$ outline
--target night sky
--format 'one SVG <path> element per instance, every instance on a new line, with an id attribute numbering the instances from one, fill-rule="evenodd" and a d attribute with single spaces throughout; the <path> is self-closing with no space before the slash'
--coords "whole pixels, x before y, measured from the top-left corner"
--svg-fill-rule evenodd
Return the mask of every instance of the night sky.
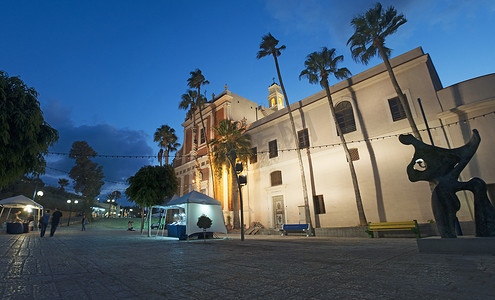
<path id="1" fill-rule="evenodd" d="M 381 63 L 376 58 L 366 66 L 353 62 L 346 44 L 353 31 L 350 25 L 351 18 L 373 6 L 374 1 L 320 1 L 314 0 L 222 1 L 25 1 L 3 1 L 0 5 L 0 69 L 12 76 L 20 76 L 23 81 L 37 90 L 46 121 L 60 132 L 60 141 L 49 151 L 68 154 L 73 141 L 85 140 L 101 155 L 155 155 L 159 149 L 153 141 L 154 131 L 164 123 L 176 129 L 181 143 L 185 112 L 178 109 L 179 98 L 187 90 L 188 73 L 199 67 L 210 84 L 205 89 L 210 100 L 212 93 L 220 94 L 227 83 L 230 91 L 266 106 L 267 89 L 276 75 L 273 59 L 269 57 L 257 60 L 256 56 L 262 36 L 270 32 L 287 47 L 279 60 L 290 103 L 295 102 L 320 91 L 320 87 L 299 79 L 306 55 L 323 47 L 336 48 L 338 54 L 344 55 L 344 66 L 355 74 Z M 413 0 L 409 1 L 381 1 L 384 6 L 392 5 L 409 20 L 386 43 L 392 50 L 393 57 L 420 46 L 431 56 L 444 87 L 469 79 L 494 72 L 495 62 L 495 1 L 485 0 Z M 145 164 L 157 164 L 156 159 L 140 158 L 99 158 L 95 160 L 104 167 L 106 185 L 102 188 L 102 197 L 114 190 L 125 191 L 125 180 Z M 63 155 L 48 155 L 47 174 L 41 178 L 47 183 L 56 186 L 59 178 L 67 178 L 74 161 Z"/>

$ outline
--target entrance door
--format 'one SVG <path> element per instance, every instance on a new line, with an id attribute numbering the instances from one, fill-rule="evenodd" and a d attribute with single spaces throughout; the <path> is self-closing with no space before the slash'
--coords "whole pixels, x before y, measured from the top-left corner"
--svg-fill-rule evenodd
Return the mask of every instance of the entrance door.
<path id="1" fill-rule="evenodd" d="M 284 200 L 282 195 L 272 196 L 273 204 L 274 222 L 275 228 L 282 228 L 284 223 L 285 223 L 285 211 Z"/>

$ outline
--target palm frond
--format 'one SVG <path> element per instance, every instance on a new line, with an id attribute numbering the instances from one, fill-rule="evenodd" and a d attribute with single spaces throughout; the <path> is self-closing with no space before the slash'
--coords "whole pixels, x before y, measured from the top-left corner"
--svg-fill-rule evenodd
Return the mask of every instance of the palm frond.
<path id="1" fill-rule="evenodd" d="M 391 50 L 385 47 L 385 41 L 386 37 L 396 32 L 399 27 L 407 22 L 407 21 L 402 14 L 398 15 L 396 10 L 392 6 L 384 11 L 381 4 L 377 3 L 374 7 L 371 8 L 363 14 L 356 17 L 351 20 L 351 25 L 354 29 L 354 33 L 348 40 L 347 45 L 350 45 L 351 55 L 354 61 L 367 65 L 372 57 L 379 55 L 378 49 L 383 49 L 387 57 L 390 57 Z"/>

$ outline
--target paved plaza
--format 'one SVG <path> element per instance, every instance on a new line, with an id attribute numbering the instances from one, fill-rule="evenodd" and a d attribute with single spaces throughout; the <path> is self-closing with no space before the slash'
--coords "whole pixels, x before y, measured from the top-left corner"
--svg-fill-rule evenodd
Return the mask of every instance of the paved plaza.
<path id="1" fill-rule="evenodd" d="M 314 237 L 247 236 L 242 243 L 238 234 L 227 239 L 202 241 L 179 241 L 175 239 L 160 237 L 149 238 L 136 231 L 93 229 L 81 232 L 78 227 L 62 227 L 51 237 L 40 238 L 36 232 L 14 235 L 0 233 L 0 291 L 1 299 L 495 299 L 495 255 L 468 255 L 422 254 L 418 252 L 415 239 L 382 238 L 378 239 Z"/>

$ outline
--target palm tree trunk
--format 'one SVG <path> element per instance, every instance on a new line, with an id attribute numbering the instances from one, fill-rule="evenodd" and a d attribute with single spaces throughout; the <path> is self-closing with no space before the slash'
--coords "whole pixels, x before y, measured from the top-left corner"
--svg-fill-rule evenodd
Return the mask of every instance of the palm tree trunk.
<path id="1" fill-rule="evenodd" d="M 340 127 L 337 120 L 332 98 L 329 88 L 328 81 L 325 77 L 324 80 L 325 89 L 330 108 L 332 118 L 333 118 L 339 136 L 347 159 L 350 171 L 353 184 L 357 207 L 359 219 L 359 225 L 363 226 L 367 225 L 367 220 L 365 215 L 363 206 L 358 182 L 357 177 L 351 156 L 345 140 L 344 136 Z"/>
<path id="2" fill-rule="evenodd" d="M 284 97 L 290 120 L 294 140 L 294 144 L 297 154 L 300 170 L 301 182 L 302 186 L 304 203 L 305 207 L 305 216 L 306 220 L 309 224 L 310 230 L 313 231 L 313 226 L 310 214 L 308 195 L 307 187 L 306 183 L 304 167 L 300 150 L 298 142 L 297 131 L 296 133 L 295 125 L 292 113 L 286 92 L 283 84 L 278 62 L 276 55 L 274 54 L 275 63 L 278 77 Z"/>
<path id="3" fill-rule="evenodd" d="M 389 60 L 382 47 L 379 46 L 377 47 L 388 72 L 390 78 L 392 82 L 394 88 L 401 103 L 405 113 L 414 136 L 419 140 L 422 141 L 422 139 L 418 129 L 412 116 L 411 110 L 407 100 L 400 87 L 397 81 Z"/>
<path id="4" fill-rule="evenodd" d="M 239 195 L 237 187 L 237 180 L 235 171 L 232 166 L 230 166 L 231 180 L 231 197 L 233 213 L 233 228 L 235 229 L 239 229 L 241 228 L 239 211 Z"/>
<path id="5" fill-rule="evenodd" d="M 200 166 L 198 158 L 198 145 L 197 140 L 196 119 L 196 109 L 194 109 L 193 114 L 193 153 L 195 161 L 195 168 L 194 177 L 195 185 L 192 189 L 197 191 L 200 192 L 200 187 L 201 183 L 200 176 Z"/>
<path id="6" fill-rule="evenodd" d="M 215 198 L 215 194 L 214 169 L 212 163 L 210 149 L 209 141 L 208 137 L 208 133 L 206 131 L 207 129 L 204 123 L 204 119 L 202 113 L 202 107 L 200 107 L 200 111 L 199 109 L 201 121 L 205 132 L 205 138 L 207 149 L 207 153 L 209 166 L 211 174 L 212 181 L 213 195 L 214 200 Z M 199 90 L 198 88 L 198 92 L 199 94 Z"/>

